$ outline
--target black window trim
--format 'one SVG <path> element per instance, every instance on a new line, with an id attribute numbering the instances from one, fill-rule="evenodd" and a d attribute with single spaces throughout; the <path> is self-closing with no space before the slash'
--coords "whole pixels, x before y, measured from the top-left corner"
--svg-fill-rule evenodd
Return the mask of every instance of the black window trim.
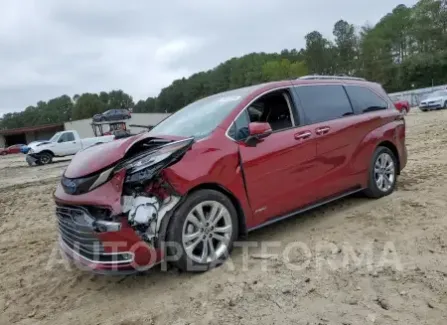
<path id="1" fill-rule="evenodd" d="M 392 100 L 389 98 L 387 99 L 383 97 L 383 96 L 372 89 L 363 85 L 353 84 L 344 84 L 343 87 L 344 88 L 350 102 L 355 115 L 360 115 L 373 113 L 377 113 L 377 112 L 386 110 L 392 108 L 392 106 L 390 102 Z M 355 110 L 350 97 L 346 88 L 347 87 L 357 87 L 367 89 L 379 98 L 383 100 L 387 105 L 386 109 L 366 112 L 358 112 Z"/>
<path id="2" fill-rule="evenodd" d="M 351 84 L 339 83 L 333 83 L 329 82 L 327 83 L 315 83 L 298 85 L 294 85 L 293 89 L 301 87 L 326 86 L 330 86 L 328 85 L 337 86 L 341 86 L 347 98 L 351 108 L 352 114 L 331 119 L 319 122 L 310 122 L 307 117 L 305 113 L 305 111 L 300 99 L 298 92 L 294 92 L 297 98 L 300 102 L 299 104 L 302 108 L 304 115 L 303 123 L 302 126 L 306 126 L 323 123 L 352 117 L 358 115 L 355 111 L 350 98 L 347 93 L 345 86 Z"/>
<path id="3" fill-rule="evenodd" d="M 263 92 L 255 97 L 247 104 L 244 107 L 236 116 L 233 120 L 230 125 L 225 132 L 225 136 L 232 141 L 236 142 L 240 142 L 242 140 L 237 140 L 231 137 L 229 133 L 231 129 L 235 126 L 236 121 L 240 116 L 241 114 L 246 113 L 247 109 L 256 101 L 262 97 L 271 93 L 282 90 L 288 91 L 289 95 L 288 97 L 286 96 L 285 98 L 290 110 L 292 121 L 292 127 L 287 128 L 271 132 L 273 133 L 277 133 L 289 130 L 303 126 L 303 119 L 300 115 L 295 102 L 292 94 L 294 85 L 292 84 L 290 85 L 277 87 L 275 88 L 269 89 Z"/>

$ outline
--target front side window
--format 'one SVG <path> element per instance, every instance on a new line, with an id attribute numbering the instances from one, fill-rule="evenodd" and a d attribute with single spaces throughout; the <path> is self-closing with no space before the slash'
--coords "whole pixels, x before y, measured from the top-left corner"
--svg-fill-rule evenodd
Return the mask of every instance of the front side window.
<path id="1" fill-rule="evenodd" d="M 60 137 L 58 142 L 65 142 L 74 141 L 75 139 L 73 133 L 69 132 L 70 133 L 65 133 Z"/>
<path id="2" fill-rule="evenodd" d="M 345 91 L 341 85 L 315 85 L 311 86 L 304 86 L 296 87 L 295 89 L 306 116 L 308 124 L 313 124 L 340 118 L 347 116 L 352 115 L 353 111 L 350 103 Z"/>
<path id="3" fill-rule="evenodd" d="M 371 90 L 365 87 L 357 86 L 345 86 L 346 92 L 347 92 L 356 113 L 366 113 L 379 110 L 383 110 L 388 108 L 388 103 L 383 99 Z"/>
<path id="4" fill-rule="evenodd" d="M 50 140 L 48 141 L 53 142 L 59 141 L 58 140 L 62 132 L 56 132 L 58 133 L 54 134 L 52 138 L 50 138 Z"/>
<path id="5" fill-rule="evenodd" d="M 239 116 L 235 121 L 230 132 L 230 136 L 236 140 L 242 140 L 248 137 L 249 133 L 248 128 L 248 124 L 252 122 L 268 122 L 273 132 L 279 131 L 293 127 L 295 125 L 289 94 L 286 90 L 282 90 L 269 93 L 261 97 L 248 106 Z"/>
<path id="6" fill-rule="evenodd" d="M 207 136 L 212 133 L 219 124 L 235 109 L 238 104 L 258 86 L 253 86 L 225 92 L 201 99 L 186 106 L 162 121 L 150 130 L 149 134 L 154 136 L 161 135 L 202 138 Z"/>

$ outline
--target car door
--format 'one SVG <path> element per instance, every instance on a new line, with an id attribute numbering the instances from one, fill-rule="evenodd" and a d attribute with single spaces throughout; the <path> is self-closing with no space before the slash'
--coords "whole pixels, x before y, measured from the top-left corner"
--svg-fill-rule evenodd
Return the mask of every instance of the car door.
<path id="1" fill-rule="evenodd" d="M 61 135 L 61 136 L 58 141 L 57 148 L 55 154 L 59 156 L 64 156 L 73 155 L 79 151 L 81 147 L 81 145 L 80 140 L 76 140 L 76 139 L 73 132 L 66 132 Z"/>
<path id="2" fill-rule="evenodd" d="M 314 161 L 316 157 L 316 144 L 314 135 L 308 128 L 299 126 L 298 111 L 294 108 L 294 103 L 290 95 L 289 89 L 283 91 L 291 112 L 291 118 L 294 124 L 286 128 L 277 130 L 273 129 L 273 133 L 253 146 L 247 144 L 243 141 L 248 135 L 248 122 L 254 122 L 252 115 L 248 111 L 251 105 L 242 112 L 234 123 L 235 137 L 238 142 L 245 182 L 249 200 L 253 213 L 254 219 L 248 221 L 248 228 L 264 223 L 270 219 L 284 215 L 295 210 L 309 202 L 309 186 L 315 176 Z M 245 135 L 236 136 L 240 133 Z"/>
<path id="3" fill-rule="evenodd" d="M 355 114 L 345 90 L 342 84 L 319 84 L 317 85 L 305 85 L 295 87 L 295 91 L 303 108 L 307 124 L 311 131 L 315 133 L 316 141 L 317 163 L 319 174 L 315 181 L 314 186 L 319 189 L 318 194 L 319 199 L 327 198 L 341 193 L 355 187 L 357 175 L 352 174 L 351 157 L 353 156 L 356 145 L 360 139 L 359 126 L 358 122 L 359 118 Z"/>

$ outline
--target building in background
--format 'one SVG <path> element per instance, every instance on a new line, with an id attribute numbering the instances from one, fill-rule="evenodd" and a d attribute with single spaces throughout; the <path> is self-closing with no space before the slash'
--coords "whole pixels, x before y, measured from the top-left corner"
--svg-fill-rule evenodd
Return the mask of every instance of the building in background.
<path id="1" fill-rule="evenodd" d="M 33 141 L 40 140 L 47 140 L 51 138 L 56 132 L 64 130 L 64 126 L 61 122 L 60 124 L 51 124 L 32 127 L 27 127 L 11 129 L 6 129 L 0 130 L 0 147 L 7 147 L 16 144 L 27 144 Z"/>
<path id="2" fill-rule="evenodd" d="M 27 144 L 36 140 L 49 140 L 56 132 L 66 130 L 76 130 L 79 134 L 81 138 L 93 137 L 95 136 L 92 125 L 92 118 L 68 122 L 61 124 L 55 124 L 21 128 L 0 130 L 0 147 L 7 147 L 16 144 Z M 130 119 L 123 120 L 125 121 L 127 130 L 134 134 L 147 131 L 147 128 L 139 127 L 130 127 L 130 125 L 152 126 L 157 124 L 170 115 L 166 113 L 133 113 Z"/>

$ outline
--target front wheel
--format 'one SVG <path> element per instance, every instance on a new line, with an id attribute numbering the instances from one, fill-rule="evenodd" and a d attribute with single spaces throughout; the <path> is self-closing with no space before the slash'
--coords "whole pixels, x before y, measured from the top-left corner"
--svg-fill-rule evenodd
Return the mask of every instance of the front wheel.
<path id="1" fill-rule="evenodd" d="M 391 194 L 395 188 L 397 177 L 397 159 L 391 150 L 385 147 L 379 146 L 374 153 L 370 164 L 368 176 L 368 187 L 365 191 L 365 193 L 368 197 L 375 198 L 379 198 Z"/>
<path id="2" fill-rule="evenodd" d="M 41 165 L 45 165 L 51 163 L 53 158 L 53 156 L 49 153 L 43 152 L 45 153 L 40 154 L 38 160 Z"/>
<path id="3" fill-rule="evenodd" d="M 222 193 L 214 190 L 200 190 L 191 194 L 181 205 L 174 214 L 170 222 L 167 234 L 167 240 L 168 254 L 173 264 L 180 269 L 184 271 L 202 272 L 222 264 L 228 256 L 231 251 L 238 234 L 238 221 L 236 209 L 229 198 Z"/>

